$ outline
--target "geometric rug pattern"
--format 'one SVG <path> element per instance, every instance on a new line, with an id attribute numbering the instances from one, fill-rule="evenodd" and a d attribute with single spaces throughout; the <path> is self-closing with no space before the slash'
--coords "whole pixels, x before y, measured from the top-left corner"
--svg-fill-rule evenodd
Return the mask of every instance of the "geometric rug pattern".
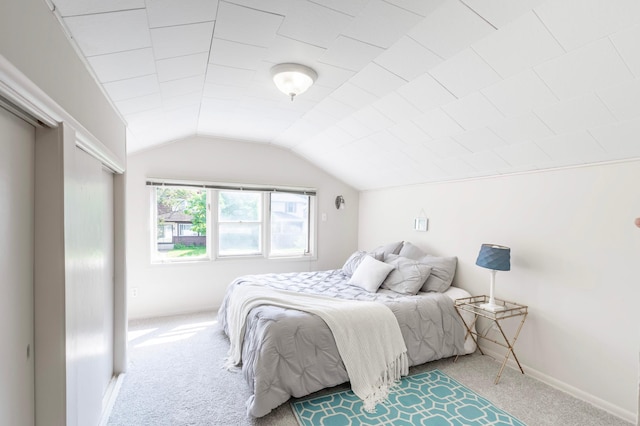
<path id="1" fill-rule="evenodd" d="M 403 378 L 392 390 L 386 403 L 377 405 L 375 413 L 368 413 L 362 409 L 362 401 L 350 390 L 297 401 L 291 403 L 294 412 L 301 426 L 322 425 L 329 426 L 384 425 L 402 426 L 407 425 L 450 426 L 464 426 L 497 425 L 524 426 L 525 424 L 508 413 L 496 407 L 492 403 L 438 370 L 434 370 Z"/>

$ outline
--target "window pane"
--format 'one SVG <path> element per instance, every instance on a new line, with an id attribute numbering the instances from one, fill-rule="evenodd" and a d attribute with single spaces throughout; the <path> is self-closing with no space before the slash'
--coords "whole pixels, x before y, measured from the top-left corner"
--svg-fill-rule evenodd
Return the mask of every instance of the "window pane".
<path id="1" fill-rule="evenodd" d="M 219 191 L 218 204 L 219 222 L 261 221 L 261 194 L 256 192 L 232 191 Z"/>
<path id="2" fill-rule="evenodd" d="M 294 194 L 271 193 L 271 254 L 283 256 L 290 255 L 299 255 L 308 252 L 309 220 L 309 196 Z"/>
<path id="3" fill-rule="evenodd" d="M 157 234 L 155 252 L 155 257 L 164 260 L 190 260 L 207 256 L 206 238 L 207 222 L 207 201 L 206 190 L 195 188 L 184 188 L 156 187 L 156 204 Z"/>
<path id="4" fill-rule="evenodd" d="M 258 223 L 221 223 L 219 226 L 219 253 L 221 256 L 240 255 L 248 255 L 261 253 L 261 225 Z"/>

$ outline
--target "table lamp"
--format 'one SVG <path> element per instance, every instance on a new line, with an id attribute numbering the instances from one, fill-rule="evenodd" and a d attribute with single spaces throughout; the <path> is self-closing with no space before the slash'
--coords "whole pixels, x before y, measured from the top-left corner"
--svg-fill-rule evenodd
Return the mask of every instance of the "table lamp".
<path id="1" fill-rule="evenodd" d="M 505 307 L 495 303 L 494 295 L 495 279 L 496 271 L 510 271 L 510 248 L 493 244 L 482 244 L 476 263 L 477 265 L 491 270 L 490 293 L 489 302 L 481 305 L 481 308 L 494 312 L 505 309 Z"/>

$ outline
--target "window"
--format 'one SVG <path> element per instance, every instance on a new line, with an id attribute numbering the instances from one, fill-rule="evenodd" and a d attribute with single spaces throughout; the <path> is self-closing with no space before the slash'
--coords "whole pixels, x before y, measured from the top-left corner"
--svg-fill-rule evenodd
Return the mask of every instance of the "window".
<path id="1" fill-rule="evenodd" d="M 257 256 L 272 258 L 285 258 L 306 257 L 313 254 L 315 227 L 313 211 L 315 207 L 315 191 L 310 191 L 259 188 L 245 189 L 232 186 L 201 185 L 197 187 L 184 183 L 162 184 L 148 181 L 152 189 L 152 219 L 157 230 L 152 240 L 152 261 L 159 262 L 188 261 Z"/>
<path id="2" fill-rule="evenodd" d="M 188 188 L 166 187 L 154 187 L 152 204 L 157 233 L 156 238 L 152 245 L 152 256 L 156 261 L 179 260 L 195 260 L 208 258 L 207 235 L 207 190 L 199 188 Z"/>

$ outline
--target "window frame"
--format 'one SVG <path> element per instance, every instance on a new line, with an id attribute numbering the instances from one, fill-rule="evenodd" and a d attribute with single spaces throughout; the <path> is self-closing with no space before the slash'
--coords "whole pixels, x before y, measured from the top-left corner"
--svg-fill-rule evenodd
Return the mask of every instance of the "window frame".
<path id="1" fill-rule="evenodd" d="M 273 261 L 308 261 L 317 259 L 317 217 L 318 195 L 315 189 L 308 188 L 286 187 L 277 188 L 255 185 L 250 186 L 225 183 L 206 184 L 201 182 L 183 181 L 167 181 L 156 179 L 147 180 L 150 191 L 151 205 L 150 260 L 152 264 L 180 264 L 185 263 L 240 260 L 245 259 L 263 259 Z M 206 255 L 192 258 L 160 258 L 157 254 L 157 186 L 176 187 L 187 187 L 195 189 L 201 189 L 206 192 L 207 208 Z M 218 215 L 219 192 L 244 191 L 259 192 L 261 196 L 261 221 L 255 223 L 260 223 L 260 253 L 252 254 L 220 254 L 219 227 L 220 223 Z M 274 254 L 271 245 L 271 197 L 272 193 L 294 193 L 308 196 L 307 233 L 307 251 L 302 254 L 289 255 L 283 254 Z"/>

